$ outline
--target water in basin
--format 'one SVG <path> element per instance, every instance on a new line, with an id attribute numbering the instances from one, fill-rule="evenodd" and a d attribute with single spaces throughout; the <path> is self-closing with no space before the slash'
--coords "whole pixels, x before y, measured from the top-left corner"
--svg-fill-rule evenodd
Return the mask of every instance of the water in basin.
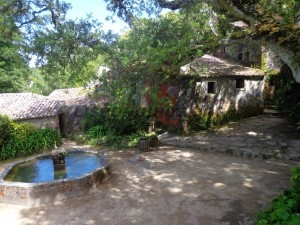
<path id="1" fill-rule="evenodd" d="M 70 152 L 65 155 L 65 160 L 66 164 L 64 168 L 54 169 L 53 163 L 51 155 L 42 157 L 32 160 L 26 161 L 22 163 L 15 165 L 8 173 L 4 178 L 5 181 L 10 181 L 30 183 L 39 183 L 48 182 L 61 179 L 68 178 L 74 178 L 79 177 L 96 169 L 103 166 L 103 160 L 102 156 L 93 153 L 77 152 Z"/>

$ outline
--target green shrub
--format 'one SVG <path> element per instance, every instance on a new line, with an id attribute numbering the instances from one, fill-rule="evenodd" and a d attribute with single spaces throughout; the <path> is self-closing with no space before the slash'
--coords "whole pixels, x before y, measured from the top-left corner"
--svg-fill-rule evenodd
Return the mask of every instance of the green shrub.
<path id="1" fill-rule="evenodd" d="M 188 122 L 190 126 L 191 129 L 194 130 L 198 131 L 200 130 L 204 130 L 208 128 L 209 128 L 208 117 L 208 115 L 206 114 L 201 114 L 201 113 L 197 111 L 198 112 L 193 113 L 189 118 Z"/>
<path id="2" fill-rule="evenodd" d="M 289 67 L 285 66 L 282 69 L 282 70 L 278 76 L 274 76 L 275 84 L 276 89 L 275 87 L 274 99 L 279 110 L 285 113 L 297 122 L 300 121 L 300 84 L 296 82 L 293 76 L 292 72 Z"/>
<path id="3" fill-rule="evenodd" d="M 84 136 L 84 142 L 93 145 L 110 145 L 118 147 L 132 147 L 136 146 L 137 139 L 140 135 L 146 133 L 144 132 L 148 127 L 148 115 L 147 111 L 142 109 L 136 108 L 130 108 L 128 105 L 124 104 L 123 107 L 112 105 L 110 107 L 92 110 L 87 113 L 82 123 L 82 129 L 84 134 L 79 136 L 77 135 L 72 136 L 78 141 L 82 141 Z"/>
<path id="4" fill-rule="evenodd" d="M 105 136 L 105 128 L 103 126 L 97 125 L 98 126 L 93 127 L 90 129 L 89 129 L 88 133 L 90 138 L 100 138 L 104 136 Z"/>
<path id="5" fill-rule="evenodd" d="M 0 114 L 0 149 L 6 139 L 10 137 L 9 136 L 10 134 L 12 129 L 11 125 L 12 121 L 6 116 L 4 116 Z"/>
<path id="6" fill-rule="evenodd" d="M 216 113 L 215 114 L 203 113 L 199 112 L 201 111 L 196 111 L 189 117 L 188 122 L 191 129 L 196 131 L 203 130 L 210 128 L 213 128 L 221 126 L 231 121 L 236 121 L 247 117 L 254 116 L 258 115 L 262 113 L 262 109 L 255 107 L 244 107 L 243 109 L 237 110 L 233 108 L 231 108 L 224 113 L 220 114 Z"/>
<path id="7" fill-rule="evenodd" d="M 59 134 L 56 130 L 48 128 L 44 128 L 46 129 L 37 129 L 29 136 L 28 141 L 29 144 L 28 144 L 32 152 L 39 152 L 48 150 L 52 148 L 61 144 L 62 143 L 61 138 Z"/>
<path id="8" fill-rule="evenodd" d="M 81 127 L 84 133 L 88 131 L 92 128 L 99 125 L 104 125 L 107 123 L 108 109 L 106 108 L 93 108 L 86 112 L 86 113 L 83 120 L 82 119 Z"/>
<path id="9" fill-rule="evenodd" d="M 150 147 L 154 147 L 158 145 L 159 141 L 157 134 L 155 132 L 151 132 L 151 133 L 144 135 L 149 139 L 149 143 Z"/>
<path id="10" fill-rule="evenodd" d="M 11 158 L 20 157 L 29 155 L 47 150 L 57 145 L 61 144 L 61 138 L 57 131 L 48 128 L 44 129 L 38 129 L 28 124 L 24 123 L 19 123 L 11 122 L 11 131 L 8 139 L 5 140 L 1 148 L 0 153 L 0 159 L 3 160 Z"/>
<path id="11" fill-rule="evenodd" d="M 258 221 L 255 225 L 296 225 L 300 224 L 300 167 L 296 167 L 291 169 L 292 177 L 291 175 L 292 188 L 283 192 L 277 198 L 272 201 L 272 205 L 269 208 L 258 214 Z"/>

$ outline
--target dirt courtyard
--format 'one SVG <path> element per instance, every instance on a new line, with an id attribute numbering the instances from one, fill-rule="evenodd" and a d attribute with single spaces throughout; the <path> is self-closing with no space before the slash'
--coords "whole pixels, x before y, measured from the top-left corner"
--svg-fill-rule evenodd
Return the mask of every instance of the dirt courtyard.
<path id="1" fill-rule="evenodd" d="M 218 154 L 211 154 L 197 150 L 169 147 L 163 146 L 150 152 L 141 154 L 136 151 L 107 151 L 106 155 L 110 158 L 112 173 L 110 179 L 93 192 L 83 197 L 76 198 L 37 207 L 26 207 L 0 203 L 0 225 L 7 225 L 19 224 L 24 225 L 80 225 L 84 224 L 111 225 L 143 224 L 148 225 L 182 225 L 186 224 L 197 225 L 242 225 L 253 224 L 256 213 L 268 205 L 273 197 L 277 195 L 283 190 L 289 187 L 289 168 L 294 165 L 292 161 L 284 162 L 252 160 Z"/>

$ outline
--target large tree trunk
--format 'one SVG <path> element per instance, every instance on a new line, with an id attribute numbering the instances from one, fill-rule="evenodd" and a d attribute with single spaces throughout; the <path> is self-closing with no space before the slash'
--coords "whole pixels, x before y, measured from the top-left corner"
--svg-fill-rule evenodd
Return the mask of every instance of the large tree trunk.
<path id="1" fill-rule="evenodd" d="M 272 42 L 265 41 L 265 46 L 270 49 L 279 56 L 284 63 L 289 66 L 293 73 L 293 75 L 297 83 L 300 83 L 300 63 L 298 59 L 297 61 L 297 57 L 295 53 L 287 49 L 282 47 L 275 43 L 270 43 Z"/>

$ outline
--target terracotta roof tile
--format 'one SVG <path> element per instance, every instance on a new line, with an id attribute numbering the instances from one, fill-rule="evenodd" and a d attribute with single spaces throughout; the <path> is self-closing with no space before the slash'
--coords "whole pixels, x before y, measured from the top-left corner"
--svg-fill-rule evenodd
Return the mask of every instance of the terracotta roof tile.
<path id="1" fill-rule="evenodd" d="M 211 55 L 206 54 L 199 58 L 184 66 L 180 68 L 180 74 L 183 75 L 196 75 L 200 77 L 204 77 L 225 76 L 264 76 L 264 74 L 262 70 L 244 66 L 237 63 L 232 62 L 228 60 L 219 58 Z"/>
<path id="2" fill-rule="evenodd" d="M 0 94 L 0 113 L 9 116 L 11 119 L 16 120 L 28 119 L 39 118 L 51 117 L 57 115 L 65 104 L 63 101 L 56 101 L 40 95 L 29 93 L 8 93 L 6 94 Z"/>
<path id="3" fill-rule="evenodd" d="M 100 103 L 104 103 L 107 101 L 103 98 L 104 99 L 93 99 L 91 96 L 91 92 L 89 89 L 79 88 L 70 88 L 66 89 L 58 89 L 52 92 L 49 96 L 49 98 L 57 100 L 61 100 L 66 102 L 66 105 L 87 105 Z"/>

